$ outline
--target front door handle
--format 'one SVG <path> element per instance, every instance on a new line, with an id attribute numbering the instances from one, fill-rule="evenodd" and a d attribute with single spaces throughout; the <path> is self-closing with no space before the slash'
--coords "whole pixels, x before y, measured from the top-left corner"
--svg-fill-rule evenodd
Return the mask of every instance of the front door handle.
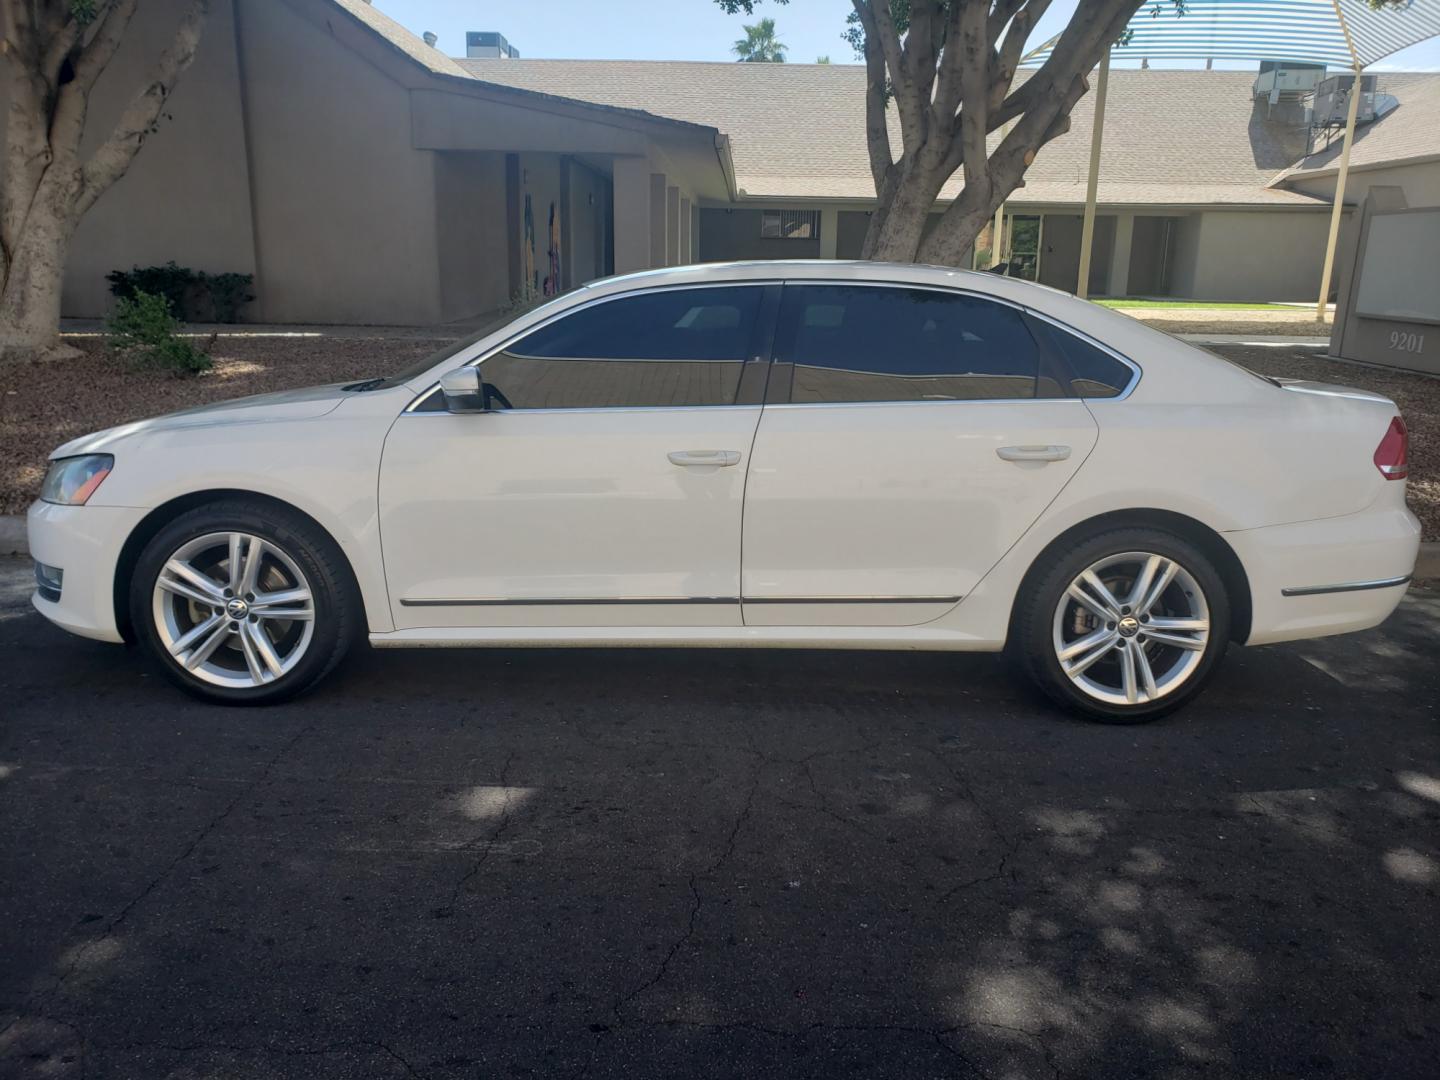
<path id="1" fill-rule="evenodd" d="M 1053 462 L 1066 460 L 1072 455 L 1070 446 L 1047 445 L 1045 446 L 1008 446 L 997 449 L 996 453 L 1002 460 L 1014 462 Z"/>
<path id="2" fill-rule="evenodd" d="M 670 452 L 667 456 L 672 464 L 684 467 L 727 467 L 737 465 L 741 459 L 741 452 L 731 450 L 688 450 Z"/>

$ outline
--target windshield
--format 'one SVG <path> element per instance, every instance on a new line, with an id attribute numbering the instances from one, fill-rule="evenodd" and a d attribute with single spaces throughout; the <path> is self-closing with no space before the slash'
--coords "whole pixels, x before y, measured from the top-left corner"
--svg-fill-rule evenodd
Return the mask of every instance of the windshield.
<path id="1" fill-rule="evenodd" d="M 522 317 L 565 298 L 570 294 L 561 294 L 551 297 L 538 297 L 527 303 L 508 309 L 475 332 L 463 338 L 446 344 L 428 356 L 398 373 L 354 384 L 346 389 L 385 389 L 403 384 L 419 377 L 432 368 L 461 353 L 476 343 Z"/>

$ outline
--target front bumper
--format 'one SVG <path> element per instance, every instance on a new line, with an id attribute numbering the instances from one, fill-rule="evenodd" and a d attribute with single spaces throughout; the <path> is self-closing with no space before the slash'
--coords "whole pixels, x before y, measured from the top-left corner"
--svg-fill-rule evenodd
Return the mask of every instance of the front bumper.
<path id="1" fill-rule="evenodd" d="M 1251 586 L 1252 622 L 1247 644 L 1262 644 L 1332 635 L 1367 629 L 1382 623 L 1399 604 L 1416 561 L 1421 533 L 1420 522 L 1403 505 L 1374 508 L 1352 515 L 1235 532 L 1225 534 L 1247 572 Z"/>
<path id="2" fill-rule="evenodd" d="M 148 511 L 139 508 L 92 506 L 62 506 L 37 501 L 31 506 L 27 515 L 28 544 L 33 560 L 64 572 L 59 600 L 46 599 L 38 589 L 31 602 L 41 614 L 63 628 L 78 635 L 103 641 L 118 642 L 123 640 L 115 621 L 114 576 L 124 542 Z"/>

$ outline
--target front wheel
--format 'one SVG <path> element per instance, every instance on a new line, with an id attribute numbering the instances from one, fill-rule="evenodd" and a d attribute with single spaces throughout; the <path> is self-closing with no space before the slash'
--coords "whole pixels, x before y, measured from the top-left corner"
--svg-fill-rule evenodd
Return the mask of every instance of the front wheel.
<path id="1" fill-rule="evenodd" d="M 1139 723 L 1173 712 L 1200 692 L 1226 649 L 1230 627 L 1230 609 L 1222 578 L 1206 555 L 1188 541 L 1156 529 L 1127 528 L 1099 534 L 1074 545 L 1032 577 L 1019 600 L 1012 644 L 1022 667 L 1046 694 L 1071 710 L 1106 723 Z"/>
<path id="2" fill-rule="evenodd" d="M 236 500 L 204 506 L 180 516 L 160 531 L 141 553 L 131 585 L 131 618 L 139 639 L 173 681 L 191 693 L 208 700 L 236 704 L 271 703 L 291 697 L 312 686 L 341 659 L 355 632 L 357 606 L 342 557 L 332 540 L 301 515 L 259 500 Z"/>

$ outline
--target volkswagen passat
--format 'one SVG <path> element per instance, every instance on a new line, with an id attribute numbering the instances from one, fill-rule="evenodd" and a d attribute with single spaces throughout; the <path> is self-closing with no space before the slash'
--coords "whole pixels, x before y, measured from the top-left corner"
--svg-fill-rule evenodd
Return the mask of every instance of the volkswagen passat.
<path id="1" fill-rule="evenodd" d="M 761 263 L 681 268 L 608 279 L 564 295 L 390 377 L 234 401 L 100 432 L 59 447 L 28 521 L 39 611 L 62 627 L 93 639 L 139 642 L 179 686 L 217 702 L 273 702 L 313 686 L 361 635 L 374 646 L 734 646 L 1008 651 L 1051 698 L 1092 718 L 1131 723 L 1170 711 L 1200 692 L 1230 642 L 1257 644 L 1361 630 L 1382 622 L 1398 604 L 1415 563 L 1420 527 L 1405 505 L 1406 431 L 1392 401 L 1360 390 L 1266 379 L 1098 306 L 1021 281 L 935 268 L 831 262 Z"/>

